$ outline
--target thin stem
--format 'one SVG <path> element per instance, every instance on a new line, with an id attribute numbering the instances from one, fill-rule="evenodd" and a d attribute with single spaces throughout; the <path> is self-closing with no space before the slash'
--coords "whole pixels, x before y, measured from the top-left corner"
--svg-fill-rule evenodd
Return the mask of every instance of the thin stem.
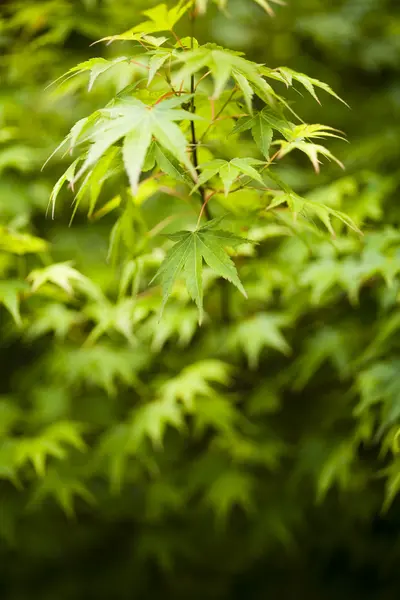
<path id="1" fill-rule="evenodd" d="M 196 227 L 197 228 L 199 227 L 201 220 L 202 217 L 207 207 L 207 205 L 212 196 L 216 193 L 215 191 L 211 191 L 209 195 L 206 198 L 203 204 L 200 212 L 199 215 Z"/>
<path id="2" fill-rule="evenodd" d="M 198 154 L 198 142 L 196 134 L 196 129 L 194 120 L 190 120 L 190 124 L 192 143 L 193 151 L 192 149 L 193 163 L 196 170 L 197 170 L 199 165 Z M 212 218 L 207 204 L 206 192 L 203 186 L 199 186 L 199 190 L 202 200 L 202 211 L 206 217 L 208 221 Z M 194 73 L 191 77 L 190 93 L 192 94 L 190 106 L 190 111 L 193 115 L 196 112 L 194 95 L 196 90 Z M 195 20 L 196 16 L 194 10 L 191 15 L 191 24 L 192 28 L 191 37 L 191 48 L 193 51 L 194 45 L 194 32 Z"/>
<path id="3" fill-rule="evenodd" d="M 185 49 L 179 37 L 172 28 L 171 31 L 171 32 L 174 37 L 179 45 L 184 51 Z"/>
<path id="4" fill-rule="evenodd" d="M 214 118 L 202 135 L 199 140 L 199 142 L 202 142 L 208 133 L 211 128 L 215 123 L 218 118 L 232 100 L 237 90 L 236 87 L 232 90 L 232 92 L 228 98 L 219 110 L 214 117 Z"/>

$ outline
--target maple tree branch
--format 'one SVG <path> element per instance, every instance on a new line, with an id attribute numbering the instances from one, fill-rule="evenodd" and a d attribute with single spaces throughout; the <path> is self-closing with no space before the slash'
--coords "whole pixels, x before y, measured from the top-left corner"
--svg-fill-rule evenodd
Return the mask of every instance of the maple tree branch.
<path id="1" fill-rule="evenodd" d="M 192 149 L 193 163 L 196 170 L 197 170 L 199 165 L 198 154 L 198 142 L 196 134 L 196 130 L 194 120 L 190 121 L 191 134 L 193 150 Z M 202 207 L 199 218 L 200 220 L 204 211 L 207 221 L 211 219 L 211 215 L 207 204 L 208 200 L 206 196 L 206 192 L 203 186 L 199 186 L 199 190 L 202 201 Z M 190 111 L 193 115 L 196 112 L 194 96 L 196 88 L 194 73 L 191 77 L 191 81 L 190 92 L 192 95 L 190 106 Z M 191 33 L 191 48 L 193 51 L 194 45 L 194 35 L 195 23 L 196 15 L 194 9 L 190 16 L 192 32 Z"/>

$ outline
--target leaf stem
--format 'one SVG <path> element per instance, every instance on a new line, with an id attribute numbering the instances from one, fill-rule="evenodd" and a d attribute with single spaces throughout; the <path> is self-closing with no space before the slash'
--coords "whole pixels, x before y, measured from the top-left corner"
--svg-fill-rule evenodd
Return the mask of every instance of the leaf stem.
<path id="1" fill-rule="evenodd" d="M 199 227 L 201 220 L 202 217 L 207 208 L 207 205 L 212 196 L 216 193 L 215 191 L 211 191 L 210 194 L 207 195 L 204 201 L 200 211 L 197 223 L 196 228 L 200 228 Z"/>
<path id="2" fill-rule="evenodd" d="M 234 87 L 231 94 L 218 111 L 215 115 L 212 121 L 206 129 L 202 135 L 199 140 L 199 142 L 202 142 L 208 133 L 211 128 L 215 123 L 218 119 L 219 117 L 232 100 L 238 88 Z"/>

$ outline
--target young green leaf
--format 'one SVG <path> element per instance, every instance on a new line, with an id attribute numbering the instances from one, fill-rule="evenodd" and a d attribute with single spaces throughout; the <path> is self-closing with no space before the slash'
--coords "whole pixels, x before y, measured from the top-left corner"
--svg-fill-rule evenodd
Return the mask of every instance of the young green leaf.
<path id="1" fill-rule="evenodd" d="M 235 79 L 244 96 L 246 103 L 249 104 L 252 95 L 251 91 L 257 95 L 267 104 L 278 103 L 286 107 L 286 103 L 263 78 L 262 65 L 245 59 L 239 53 L 227 50 L 214 44 L 207 44 L 196 49 L 179 54 L 178 59 L 183 65 L 173 77 L 173 85 L 178 85 L 206 68 L 212 75 L 214 82 L 213 99 L 217 99 L 225 89 L 231 77 Z"/>
<path id="2" fill-rule="evenodd" d="M 0 304 L 3 304 L 13 318 L 17 326 L 22 326 L 22 321 L 20 311 L 20 297 L 23 292 L 29 290 L 29 286 L 26 282 L 18 280 L 10 280 L 0 282 Z"/>
<path id="3" fill-rule="evenodd" d="M 314 87 L 317 87 L 323 90 L 341 102 L 348 106 L 347 103 L 334 92 L 329 85 L 316 79 L 307 76 L 307 75 L 295 71 L 286 67 L 281 67 L 275 70 L 282 75 L 287 86 L 292 86 L 293 80 L 297 81 L 303 85 L 305 89 L 309 92 L 318 103 L 320 102 L 316 93 Z"/>
<path id="4" fill-rule="evenodd" d="M 9 228 L 0 226 L 0 251 L 6 252 L 11 254 L 22 255 L 33 253 L 34 254 L 44 252 L 48 249 L 48 243 L 44 240 L 26 233 L 21 233 L 17 231 L 13 231 Z"/>
<path id="5" fill-rule="evenodd" d="M 219 176 L 223 183 L 225 196 L 227 197 L 235 180 L 241 175 L 246 175 L 257 181 L 261 184 L 263 184 L 263 180 L 260 174 L 252 165 L 264 164 L 262 162 L 251 158 L 234 158 L 230 162 L 220 159 L 216 159 L 207 163 L 200 165 L 202 170 L 197 183 L 192 190 L 191 195 L 195 192 L 214 176 L 219 175 Z"/>
<path id="6" fill-rule="evenodd" d="M 126 136 L 124 140 L 123 149 L 123 156 L 125 168 L 128 174 L 130 184 L 133 194 L 137 193 L 139 180 L 148 149 L 151 143 L 152 135 L 147 123 L 144 122 Z"/>
<path id="7" fill-rule="evenodd" d="M 152 281 L 160 278 L 163 289 L 163 299 L 161 308 L 162 312 L 171 293 L 173 285 L 179 276 L 183 272 L 189 294 L 198 306 L 200 324 L 203 318 L 203 299 L 202 266 L 204 260 L 212 270 L 235 285 L 245 297 L 246 293 L 238 276 L 235 266 L 225 250 L 227 246 L 235 247 L 247 241 L 229 232 L 215 229 L 216 223 L 211 222 L 204 227 L 191 232 L 184 231 L 168 236 L 177 242 L 168 253 L 164 261 Z"/>
<path id="8" fill-rule="evenodd" d="M 77 161 L 71 165 L 67 171 L 56 184 L 51 197 L 51 202 L 54 208 L 55 200 L 64 182 L 69 180 L 72 184 L 89 171 L 95 172 L 98 161 L 123 137 L 123 155 L 125 167 L 129 177 L 132 190 L 136 194 L 139 178 L 148 152 L 151 146 L 153 136 L 158 141 L 160 145 L 191 173 L 193 179 L 196 180 L 197 174 L 189 158 L 187 151 L 188 142 L 185 135 L 175 121 L 194 120 L 200 117 L 178 107 L 191 96 L 185 95 L 164 100 L 153 105 L 147 105 L 135 98 L 122 99 L 115 102 L 113 106 L 97 112 L 91 135 L 87 137 L 84 123 L 80 130 L 72 136 L 72 130 L 68 138 L 70 143 L 79 144 L 87 143 L 88 139 L 91 143 L 85 159 L 79 171 L 75 173 Z"/>
<path id="9" fill-rule="evenodd" d="M 107 41 L 112 42 L 118 40 L 140 40 L 146 36 L 146 40 L 154 45 L 158 45 L 157 40 L 153 41 L 152 37 L 148 35 L 165 31 L 171 31 L 177 23 L 189 9 L 193 4 L 193 0 L 180 0 L 175 6 L 170 9 L 163 3 L 142 12 L 148 19 L 129 30 L 119 35 L 109 36 L 103 38 L 98 41 Z"/>

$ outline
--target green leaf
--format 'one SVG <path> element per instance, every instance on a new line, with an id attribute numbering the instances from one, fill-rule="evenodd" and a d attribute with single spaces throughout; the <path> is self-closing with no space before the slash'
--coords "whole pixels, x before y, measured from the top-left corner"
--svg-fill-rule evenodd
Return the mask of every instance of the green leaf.
<path id="1" fill-rule="evenodd" d="M 184 231 L 170 236 L 176 243 L 167 254 L 165 259 L 152 281 L 161 278 L 163 290 L 162 312 L 169 297 L 174 283 L 183 270 L 189 293 L 198 306 L 200 324 L 203 317 L 202 269 L 203 259 L 214 272 L 233 283 L 245 297 L 246 293 L 238 277 L 236 269 L 232 261 L 224 249 L 227 246 L 234 246 L 247 241 L 229 232 L 214 229 L 215 223 L 208 223 L 207 225 L 193 232 Z"/>
<path id="2" fill-rule="evenodd" d="M 192 194 L 213 177 L 218 174 L 222 181 L 224 186 L 225 197 L 227 197 L 235 180 L 242 174 L 246 175 L 262 184 L 263 184 L 263 180 L 261 176 L 258 172 L 252 165 L 264 164 L 256 159 L 248 158 L 234 158 L 230 162 L 220 159 L 216 159 L 207 163 L 200 164 L 201 173 L 197 183 L 191 191 Z"/>
<path id="3" fill-rule="evenodd" d="M 347 489 L 351 475 L 351 464 L 355 457 L 355 450 L 351 442 L 343 441 L 332 451 L 324 463 L 318 480 L 317 489 L 317 499 L 320 503 L 324 499 L 329 489 L 337 482 L 342 489 Z"/>
<path id="4" fill-rule="evenodd" d="M 156 143 L 154 147 L 155 160 L 161 171 L 163 171 L 165 174 L 174 179 L 190 186 L 193 184 L 193 179 L 190 178 L 177 160 L 167 151 L 163 147 Z"/>
<path id="5" fill-rule="evenodd" d="M 152 42 L 151 34 L 166 31 L 171 31 L 179 20 L 180 20 L 193 4 L 193 0 L 180 0 L 175 6 L 170 9 L 163 3 L 142 12 L 148 19 L 122 34 L 118 35 L 104 37 L 100 41 L 133 40 L 139 40 L 146 36 L 146 41 Z M 157 46 L 157 40 L 152 44 Z"/>
<path id="6" fill-rule="evenodd" d="M 77 288 L 85 293 L 89 296 L 94 298 L 101 299 L 102 295 L 100 291 L 90 280 L 75 269 L 68 263 L 55 263 L 43 269 L 37 269 L 31 272 L 27 279 L 32 285 L 32 292 L 35 292 L 47 283 L 51 283 L 61 288 L 69 295 L 73 295 L 74 291 L 73 282 Z"/>
<path id="7" fill-rule="evenodd" d="M 22 326 L 22 322 L 20 312 L 20 297 L 23 292 L 29 290 L 29 287 L 26 282 L 22 281 L 9 279 L 10 280 L 0 282 L 0 302 L 9 312 L 18 326 Z"/>
<path id="8" fill-rule="evenodd" d="M 259 113 L 258 117 L 252 127 L 252 134 L 255 142 L 258 148 L 262 154 L 265 158 L 269 159 L 269 151 L 272 140 L 273 135 L 273 131 L 268 122 L 262 117 L 262 113 Z"/>
<path id="9" fill-rule="evenodd" d="M 202 268 L 202 255 L 200 251 L 198 238 L 196 235 L 193 240 L 193 248 L 186 260 L 184 267 L 184 273 L 187 289 L 192 299 L 197 305 L 199 313 L 199 322 L 203 322 L 203 291 Z"/>
<path id="10" fill-rule="evenodd" d="M 71 475 L 65 475 L 54 468 L 50 468 L 38 482 L 28 506 L 31 508 L 41 505 L 46 498 L 51 497 L 57 502 L 68 517 L 71 518 L 75 515 L 74 504 L 74 498 L 80 498 L 90 505 L 95 504 L 95 498 L 84 483 L 78 478 Z"/>
<path id="11" fill-rule="evenodd" d="M 270 16 L 274 16 L 274 12 L 271 6 L 271 2 L 272 3 L 283 6 L 286 4 L 283 0 L 253 0 L 253 1 L 265 10 Z"/>
<path id="12" fill-rule="evenodd" d="M 123 157 L 126 170 L 128 174 L 131 187 L 133 194 L 136 194 L 138 190 L 138 183 L 148 149 L 150 145 L 152 137 L 151 131 L 146 123 L 143 123 L 125 137 L 123 148 Z"/>
<path id="13" fill-rule="evenodd" d="M 161 49 L 155 52 L 154 52 L 149 62 L 149 72 L 147 84 L 149 86 L 155 76 L 162 67 L 167 60 L 171 57 L 171 52 L 167 50 Z"/>
<path id="14" fill-rule="evenodd" d="M 160 393 L 161 397 L 170 399 L 182 402 L 188 411 L 193 411 L 195 407 L 195 399 L 201 398 L 200 404 L 205 397 L 214 399 L 216 392 L 210 384 L 215 383 L 226 386 L 230 383 L 230 368 L 228 364 L 217 360 L 202 360 L 194 363 L 180 372 L 179 375 L 170 379 L 160 387 Z"/>
<path id="15" fill-rule="evenodd" d="M 238 53 L 233 52 L 212 44 L 208 44 L 180 54 L 178 60 L 184 64 L 173 77 L 172 81 L 174 86 L 178 86 L 182 82 L 205 69 L 211 72 L 214 82 L 213 98 L 217 99 L 226 88 L 230 78 L 234 78 L 242 92 L 247 105 L 249 105 L 253 93 L 257 94 L 265 103 L 270 104 L 274 101 L 286 107 L 286 102 L 280 97 L 263 77 L 262 66 L 254 62 L 245 59 Z"/>
<path id="16" fill-rule="evenodd" d="M 167 429 L 168 425 L 180 431 L 185 427 L 182 408 L 176 401 L 169 397 L 166 397 L 159 400 L 147 403 L 136 410 L 133 414 L 130 426 L 130 436 L 132 448 L 137 449 L 148 438 L 156 448 L 162 447 L 163 438 Z"/>
<path id="17" fill-rule="evenodd" d="M 289 356 L 291 351 L 290 347 L 279 329 L 288 323 L 288 318 L 283 315 L 277 315 L 265 313 L 260 313 L 253 317 L 244 321 L 236 326 L 232 334 L 230 341 L 231 347 L 241 347 L 247 356 L 250 368 L 255 369 L 258 365 L 259 358 L 263 348 L 271 348 Z"/>
<path id="18" fill-rule="evenodd" d="M 225 197 L 227 197 L 235 180 L 236 180 L 240 173 L 240 169 L 232 163 L 234 162 L 232 161 L 224 164 L 219 170 L 219 174 L 224 186 L 224 191 Z"/>
<path id="19" fill-rule="evenodd" d="M 46 303 L 43 307 L 36 312 L 34 320 L 29 324 L 26 330 L 27 339 L 35 339 L 51 332 L 54 333 L 55 337 L 60 340 L 64 340 L 72 328 L 84 322 L 84 317 L 80 312 L 71 310 L 62 304 L 58 303 Z"/>
<path id="20" fill-rule="evenodd" d="M 225 524 L 230 513 L 236 505 L 248 512 L 253 505 L 252 499 L 253 483 L 251 476 L 238 470 L 231 469 L 221 473 L 218 477 L 212 484 L 206 496 L 207 503 L 211 505 L 215 512 L 217 517 L 221 524 Z"/>
<path id="21" fill-rule="evenodd" d="M 242 173 L 248 176 L 252 179 L 259 182 L 259 183 L 263 184 L 263 180 L 261 176 L 257 171 L 252 165 L 257 164 L 261 164 L 257 160 L 249 158 L 235 158 L 231 160 L 231 164 L 238 168 Z"/>
<path id="22" fill-rule="evenodd" d="M 246 107 L 251 115 L 253 111 L 252 106 L 252 101 L 254 94 L 254 92 L 247 79 L 243 74 L 235 71 L 233 71 L 232 74 L 233 78 L 238 85 L 243 95 L 244 101 L 245 99 Z"/>
<path id="23" fill-rule="evenodd" d="M 67 421 L 63 422 L 61 421 L 46 428 L 39 436 L 27 438 L 20 438 L 16 447 L 16 462 L 19 467 L 23 467 L 28 463 L 32 463 L 38 476 L 43 477 L 46 471 L 46 462 L 48 457 L 52 457 L 61 460 L 67 458 L 67 451 L 66 447 L 71 447 L 82 452 L 86 450 L 80 431 L 80 426 L 75 423 Z"/>
<path id="24" fill-rule="evenodd" d="M 136 193 L 139 176 L 144 164 L 153 137 L 182 165 L 191 173 L 193 179 L 196 180 L 197 174 L 188 156 L 188 143 L 186 137 L 175 121 L 193 120 L 201 117 L 177 107 L 189 99 L 191 95 L 181 95 L 180 97 L 167 99 L 150 106 L 135 98 L 122 99 L 115 102 L 113 106 L 99 111 L 90 136 L 90 146 L 80 170 L 75 175 L 75 166 L 69 168 L 56 185 L 53 191 L 51 200 L 54 207 L 55 199 L 64 182 L 69 179 L 73 185 L 86 172 L 93 172 L 98 162 L 121 138 L 125 138 L 123 145 L 123 154 L 125 166 L 129 176 L 133 193 Z M 74 144 L 80 144 L 87 143 L 88 137 L 80 131 L 74 136 Z M 71 133 L 69 139 L 72 144 Z"/>
<path id="25" fill-rule="evenodd" d="M 275 15 L 271 6 L 272 3 L 279 5 L 285 5 L 285 1 L 284 3 L 283 0 L 252 0 L 267 12 L 271 16 Z M 195 0 L 196 6 L 200 14 L 204 14 L 206 11 L 208 6 L 209 0 Z M 220 10 L 225 10 L 228 4 L 228 0 L 213 0 Z"/>
<path id="26" fill-rule="evenodd" d="M 283 75 L 285 81 L 288 86 L 292 85 L 293 80 L 297 81 L 303 85 L 306 89 L 314 98 L 319 104 L 320 102 L 313 87 L 317 87 L 323 90 L 343 103 L 348 106 L 346 102 L 339 97 L 327 84 L 316 79 L 309 77 L 303 73 L 299 73 L 293 70 L 286 67 L 281 67 L 276 70 Z"/>
<path id="27" fill-rule="evenodd" d="M 87 175 L 81 185 L 75 199 L 75 206 L 73 214 L 71 218 L 71 222 L 83 198 L 87 195 L 89 196 L 89 203 L 88 216 L 92 217 L 99 197 L 104 184 L 114 173 L 112 167 L 119 153 L 119 148 L 111 147 L 106 152 Z"/>
<path id="28" fill-rule="evenodd" d="M 26 233 L 21 233 L 4 227 L 0 227 L 0 251 L 2 251 L 18 255 L 23 255 L 33 253 L 40 253 L 45 252 L 48 248 L 48 243 L 44 240 Z"/>
<path id="29" fill-rule="evenodd" d="M 324 146 L 307 142 L 298 141 L 294 142 L 282 141 L 280 140 L 273 143 L 280 145 L 280 148 L 278 158 L 282 158 L 291 152 L 296 149 L 299 150 L 308 156 L 316 172 L 319 173 L 320 169 L 320 165 L 319 154 L 320 154 L 335 162 L 343 169 L 346 167 L 326 148 Z"/>
<path id="30" fill-rule="evenodd" d="M 92 58 L 75 66 L 55 81 L 54 81 L 52 85 L 59 82 L 62 83 L 74 76 L 79 75 L 85 72 L 89 71 L 90 75 L 88 87 L 88 91 L 91 91 L 95 82 L 99 76 L 117 64 L 128 61 L 128 58 L 122 56 L 110 61 L 103 58 Z"/>

